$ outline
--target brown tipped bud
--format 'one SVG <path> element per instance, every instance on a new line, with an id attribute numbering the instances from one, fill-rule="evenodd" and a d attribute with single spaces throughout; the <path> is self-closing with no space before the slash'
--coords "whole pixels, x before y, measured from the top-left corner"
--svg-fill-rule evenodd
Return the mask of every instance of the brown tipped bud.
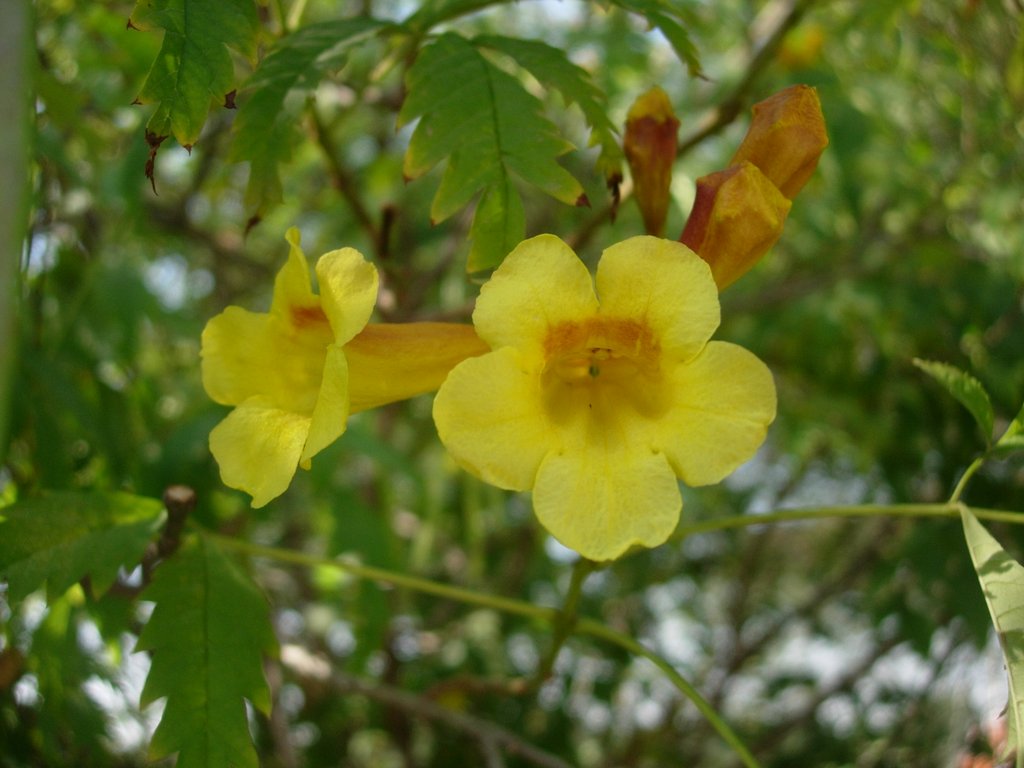
<path id="1" fill-rule="evenodd" d="M 639 205 L 647 234 L 663 236 L 669 203 L 672 166 L 676 157 L 679 122 L 664 91 L 656 86 L 637 98 L 627 115 L 624 143 L 624 150 L 633 179 L 636 199 Z"/>
<path id="2" fill-rule="evenodd" d="M 718 288 L 722 290 L 752 268 L 780 237 L 791 203 L 767 177 L 753 164 L 745 162 L 698 179 L 694 205 L 680 240 L 708 262 Z"/>
<path id="3" fill-rule="evenodd" d="M 787 199 L 792 200 L 814 172 L 821 154 L 828 144 L 828 140 L 819 99 L 815 89 L 804 85 L 794 85 L 753 106 L 753 122 L 731 162 L 731 166 L 747 160 L 757 167 L 782 193 Z"/>

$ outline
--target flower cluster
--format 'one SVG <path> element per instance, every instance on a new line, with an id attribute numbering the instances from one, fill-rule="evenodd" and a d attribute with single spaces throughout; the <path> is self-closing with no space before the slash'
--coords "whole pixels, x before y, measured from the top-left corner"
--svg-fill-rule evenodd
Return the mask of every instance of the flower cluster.
<path id="1" fill-rule="evenodd" d="M 735 345 L 710 339 L 719 324 L 718 291 L 748 269 L 777 239 L 791 199 L 811 174 L 826 140 L 814 90 L 797 87 L 755 106 L 753 125 L 728 169 L 699 180 L 695 205 L 679 243 L 648 235 L 631 238 L 604 250 L 594 277 L 566 243 L 550 234 L 520 242 L 482 287 L 470 325 L 446 323 L 370 324 L 378 289 L 377 269 L 353 248 L 334 250 L 321 256 L 314 267 L 320 292 L 315 294 L 297 229 L 288 230 L 289 257 L 276 279 L 269 313 L 230 307 L 209 322 L 202 336 L 202 381 L 212 400 L 235 407 L 211 433 L 210 445 L 225 484 L 251 494 L 253 506 L 262 506 L 286 491 L 298 467 L 309 468 L 312 458 L 340 436 L 351 413 L 436 390 L 433 413 L 439 437 L 459 465 L 485 481 L 505 489 L 531 492 L 537 519 L 558 540 L 594 562 L 615 559 L 634 546 L 658 546 L 676 527 L 682 506 L 679 481 L 694 487 L 718 482 L 755 453 L 775 416 L 776 398 L 771 372 L 755 355 Z M 652 136 L 674 155 L 676 122 L 663 92 L 653 90 L 631 114 L 626 147 L 636 174 L 657 159 L 658 151 L 646 154 L 637 137 Z M 662 169 L 648 167 L 640 194 L 647 229 L 663 228 L 667 185 Z"/>

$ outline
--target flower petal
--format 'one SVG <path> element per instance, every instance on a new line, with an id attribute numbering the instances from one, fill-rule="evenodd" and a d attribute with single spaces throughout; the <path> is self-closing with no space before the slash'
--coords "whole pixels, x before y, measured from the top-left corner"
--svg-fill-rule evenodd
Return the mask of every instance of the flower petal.
<path id="1" fill-rule="evenodd" d="M 580 320 L 593 314 L 598 306 L 592 280 L 586 267 L 567 244 L 554 235 L 539 235 L 522 242 L 510 253 L 481 290 L 473 316 L 474 324 L 480 337 L 494 349 L 506 346 L 516 346 L 532 355 L 541 351 L 548 329 L 563 322 Z"/>
<path id="2" fill-rule="evenodd" d="M 680 243 L 648 236 L 637 236 L 618 243 L 605 250 L 598 265 L 596 281 L 603 316 L 635 320 L 650 328 L 664 353 L 681 360 L 690 359 L 700 351 L 720 322 L 718 295 L 709 266 L 688 248 Z"/>
<path id="3" fill-rule="evenodd" d="M 261 396 L 277 407 L 306 414 L 312 411 L 321 382 L 324 349 L 330 338 L 322 333 L 298 334 L 278 315 L 254 313 L 232 305 L 207 323 L 201 336 L 202 378 L 204 387 L 211 398 L 221 404 L 236 405 L 254 396 Z"/>
<path id="4" fill-rule="evenodd" d="M 689 486 L 715 484 L 752 457 L 765 438 L 768 425 L 774 420 L 776 409 L 776 394 L 771 372 L 756 356 L 739 346 L 724 342 L 712 341 L 698 357 L 669 371 L 676 402 L 655 426 L 660 436 L 654 448 L 663 450 L 680 478 Z"/>
<path id="5" fill-rule="evenodd" d="M 288 487 L 295 473 L 310 426 L 310 418 L 273 407 L 260 398 L 251 398 L 233 410 L 210 434 L 210 448 L 220 468 L 221 478 L 225 485 L 245 491 L 252 495 L 252 507 L 261 507 L 284 492 Z"/>
<path id="6" fill-rule="evenodd" d="M 682 505 L 678 483 L 666 457 L 645 448 L 609 443 L 602 446 L 594 445 L 550 454 L 541 465 L 533 492 L 533 503 L 538 520 L 561 543 L 591 560 L 602 561 L 615 559 L 633 545 L 652 547 L 662 544 L 677 526 Z"/>
<path id="7" fill-rule="evenodd" d="M 523 355 L 515 348 L 504 347 L 497 351 L 465 360 L 453 369 L 439 390 L 434 402 L 433 415 L 440 438 L 455 460 L 468 471 L 487 482 L 508 490 L 527 490 L 532 487 L 539 466 L 552 443 L 553 435 L 543 408 L 539 372 L 525 367 Z"/>
<path id="8" fill-rule="evenodd" d="M 323 369 L 322 382 L 312 415 L 309 431 L 299 462 L 306 468 L 311 458 L 339 438 L 345 431 L 349 414 L 349 377 L 347 361 L 344 351 L 340 347 L 332 346 L 327 349 Z"/>
<path id="9" fill-rule="evenodd" d="M 353 248 L 343 248 L 326 253 L 319 258 L 316 267 L 323 311 L 329 320 L 337 344 L 341 345 L 352 339 L 368 322 L 377 298 L 378 288 L 378 276 L 376 268 Z"/>
<path id="10" fill-rule="evenodd" d="M 352 413 L 437 390 L 453 367 L 465 359 L 486 353 L 490 350 L 470 325 L 453 323 L 419 322 L 394 324 L 369 324 L 344 347 L 349 366 L 349 396 Z"/>
<path id="11" fill-rule="evenodd" d="M 319 300 L 312 290 L 309 265 L 300 245 L 300 232 L 295 226 L 286 231 L 286 239 L 290 245 L 289 255 L 285 264 L 278 273 L 275 279 L 271 313 L 288 318 L 294 307 L 310 308 L 319 306 Z"/>

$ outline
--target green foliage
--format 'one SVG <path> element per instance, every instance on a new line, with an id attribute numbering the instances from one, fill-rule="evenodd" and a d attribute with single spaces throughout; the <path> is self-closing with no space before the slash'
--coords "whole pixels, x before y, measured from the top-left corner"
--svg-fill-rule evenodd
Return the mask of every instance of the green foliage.
<path id="1" fill-rule="evenodd" d="M 591 146 L 600 146 L 601 152 L 598 162 L 598 167 L 608 181 L 622 176 L 623 153 L 615 128 L 607 114 L 606 97 L 586 70 L 572 63 L 562 50 L 539 41 L 520 39 L 497 35 L 485 35 L 474 38 L 473 43 L 479 47 L 494 49 L 508 55 L 549 89 L 557 90 L 566 102 L 578 104 L 592 131 L 590 141 Z"/>
<path id="2" fill-rule="evenodd" d="M 7 583 L 10 598 L 16 602 L 45 585 L 49 596 L 57 597 L 78 581 L 88 577 L 94 590 L 100 595 L 113 583 L 121 566 L 132 567 L 140 561 L 147 545 L 163 523 L 163 506 L 156 500 L 116 493 L 47 492 L 0 508 L 0 574 Z"/>
<path id="3" fill-rule="evenodd" d="M 1009 679 L 1008 716 L 1012 723 L 1011 731 L 1018 735 L 1024 733 L 1024 567 L 1014 560 L 985 529 L 970 510 L 965 507 L 961 514 L 965 537 L 1003 652 Z M 1009 743 L 1009 749 L 1016 749 L 1015 765 L 1020 768 L 1024 765 L 1024 749 L 1017 749 L 1019 742 Z"/>
<path id="4" fill-rule="evenodd" d="M 142 697 L 144 705 L 166 696 L 166 706 L 149 751 L 154 760 L 177 753 L 179 768 L 198 768 L 258 766 L 259 762 L 249 734 L 244 702 L 247 698 L 258 711 L 268 714 L 271 702 L 262 667 L 263 657 L 276 650 L 266 600 L 258 589 L 213 543 L 199 536 L 159 566 L 145 597 L 157 604 L 139 640 L 138 650 L 149 650 L 154 658 Z"/>
<path id="5" fill-rule="evenodd" d="M 352 47 L 380 32 L 386 25 L 371 18 L 358 17 L 310 24 L 279 40 L 246 83 L 238 98 L 241 104 L 234 126 L 235 136 L 232 148 L 232 159 L 251 163 L 246 198 L 251 208 L 258 213 L 282 200 L 279 166 L 291 157 L 296 141 L 303 97 L 314 90 L 326 73 L 342 69 Z"/>
<path id="6" fill-rule="evenodd" d="M 914 364 L 937 381 L 954 397 L 969 410 L 982 432 L 986 445 L 991 441 L 994 424 L 994 415 L 989 395 L 977 379 L 955 367 L 945 363 L 915 359 Z"/>
<path id="7" fill-rule="evenodd" d="M 1024 449 L 1024 404 L 1021 409 L 1008 426 L 1003 434 L 996 443 L 995 450 L 1001 453 L 1010 453 Z"/>
<path id="8" fill-rule="evenodd" d="M 608 0 L 612 4 L 639 15 L 663 34 L 681 61 L 685 62 L 691 77 L 696 77 L 702 75 L 699 54 L 686 28 L 694 22 L 695 13 L 687 9 L 685 3 L 668 0 Z"/>
<path id="9" fill-rule="evenodd" d="M 952 489 L 987 527 L 992 509 L 1007 552 L 1024 547 L 1024 319 L 1020 313 L 1024 268 L 1024 148 L 1020 133 L 1024 18 L 1010 2 L 837 3 L 658 0 L 529 3 L 494 0 L 141 4 L 133 19 L 160 34 L 125 30 L 125 4 L 16 0 L 33 9 L 32 142 L 28 239 L 8 254 L 18 266 L 17 329 L 2 353 L 16 353 L 9 439 L 0 463 L 0 705 L 0 765 L 140 766 L 150 751 L 152 715 L 140 709 L 138 690 L 169 700 L 151 755 L 180 751 L 179 762 L 212 764 L 232 747 L 247 764 L 475 768 L 483 763 L 574 765 L 736 766 L 737 756 L 662 671 L 679 672 L 713 706 L 763 766 L 931 767 L 986 760 L 1002 746 L 988 735 L 998 717 L 1003 678 L 990 682 L 992 621 L 963 541 L 985 539 L 948 499 Z M 601 178 L 622 159 L 615 130 L 638 93 L 660 84 L 680 118 L 684 151 L 675 163 L 668 231 L 674 237 L 687 217 L 695 178 L 727 165 L 750 120 L 749 104 L 797 82 L 817 87 L 832 140 L 769 256 L 722 295 L 721 340 L 742 344 L 768 363 L 778 387 L 778 415 L 758 458 L 722 484 L 685 490 L 684 537 L 622 559 L 583 583 L 578 623 L 541 688 L 528 688 L 552 645 L 552 615 L 571 582 L 567 554 L 542 534 L 525 494 L 508 494 L 458 472 L 436 439 L 428 396 L 355 415 L 344 437 L 298 475 L 288 493 L 259 511 L 222 483 L 207 440 L 225 411 L 203 392 L 198 362 L 203 325 L 228 305 L 266 307 L 289 225 L 299 226 L 309 255 L 352 244 L 381 269 L 380 320 L 468 320 L 479 287 L 465 272 L 469 233 L 477 262 L 497 261 L 522 233 L 557 233 L 591 263 L 603 248 L 643 231 L 627 180 L 614 218 Z M 179 482 L 197 491 L 183 550 L 157 563 L 152 585 L 137 577 L 167 539 L 159 495 Z M 985 591 L 1013 598 L 1018 567 L 997 553 L 980 566 Z M 153 109 L 152 134 L 203 133 L 189 154 L 169 140 L 155 159 L 144 126 Z M 551 202 L 550 193 L 572 175 L 595 205 L 589 210 Z M 670 665 L 657 670 L 635 648 L 607 642 L 612 626 Z M 403 177 L 409 137 L 424 163 L 416 184 Z M 499 119 L 517 129 L 513 148 L 492 130 Z M 237 87 L 238 110 L 210 108 Z M 273 657 L 270 624 L 290 652 Z M 174 91 L 170 71 L 188 75 L 189 90 Z M 159 84 L 149 110 L 131 101 Z M 276 708 L 271 725 L 264 718 L 268 682 Z M 778 525 L 795 506 L 815 514 Z M 159 196 L 140 171 L 149 157 Z M 214 691 L 213 709 L 192 705 Z"/>
<path id="10" fill-rule="evenodd" d="M 496 66 L 469 41 L 449 32 L 423 48 L 407 75 L 408 94 L 398 117 L 400 127 L 420 117 L 405 156 L 404 171 L 410 180 L 421 176 L 443 160 L 447 160 L 446 170 L 430 209 L 431 221 L 438 224 L 465 206 L 473 196 L 482 191 L 470 234 L 473 242 L 466 267 L 473 272 L 496 266 L 524 235 L 525 217 L 520 196 L 513 180 L 514 176 L 537 187 L 558 200 L 574 206 L 585 201 L 580 183 L 553 160 L 572 148 L 541 113 L 541 103 L 525 89 L 521 82 Z"/>
<path id="11" fill-rule="evenodd" d="M 257 9 L 254 0 L 225 0 L 213 3 L 202 0 L 137 0 L 130 24 L 141 30 L 163 29 L 164 35 L 162 45 L 138 97 L 140 103 L 158 105 L 147 125 L 147 132 L 157 138 L 172 135 L 183 146 L 189 147 L 197 141 L 212 104 L 223 104 L 236 86 L 233 63 L 228 48 L 232 49 L 251 59 L 255 58 L 258 29 Z"/>

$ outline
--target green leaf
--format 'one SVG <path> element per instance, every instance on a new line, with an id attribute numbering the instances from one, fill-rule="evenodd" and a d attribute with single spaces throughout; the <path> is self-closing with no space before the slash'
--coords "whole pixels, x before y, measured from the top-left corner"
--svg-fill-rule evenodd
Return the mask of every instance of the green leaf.
<path id="1" fill-rule="evenodd" d="M 345 63 L 350 50 L 387 26 L 384 22 L 364 17 L 311 24 L 278 41 L 244 86 L 234 130 L 235 135 L 231 152 L 232 160 L 250 162 L 250 172 L 246 197 L 246 202 L 258 212 L 281 201 L 282 194 L 279 166 L 291 157 L 299 116 L 297 104 L 301 104 L 303 95 L 314 90 L 327 72 L 339 70 Z"/>
<path id="2" fill-rule="evenodd" d="M 229 52 L 229 47 L 254 61 L 259 27 L 256 5 L 252 0 L 138 0 L 129 22 L 139 30 L 164 29 L 164 36 L 161 47 L 137 99 L 142 104 L 156 103 L 157 107 L 147 126 L 147 131 L 155 137 L 173 135 L 178 142 L 187 147 L 195 143 L 206 120 L 212 103 L 223 104 L 227 95 L 236 88 L 233 62 Z"/>
<path id="3" fill-rule="evenodd" d="M 447 158 L 446 170 L 431 207 L 432 222 L 441 222 L 466 205 L 479 192 L 485 193 L 477 208 L 471 232 L 473 242 L 468 265 L 470 272 L 496 266 L 524 236 L 521 198 L 513 183 L 514 176 L 573 206 L 585 200 L 580 183 L 554 160 L 573 147 L 558 135 L 554 126 L 541 114 L 541 104 L 517 79 L 500 69 L 467 40 L 454 34 L 444 34 L 421 51 L 406 77 L 408 95 L 399 114 L 400 127 L 420 117 L 405 156 L 404 171 L 407 178 L 416 179 Z"/>
<path id="4" fill-rule="evenodd" d="M 594 82 L 589 72 L 570 61 L 562 50 L 538 41 L 526 40 L 494 35 L 474 37 L 474 44 L 499 51 L 512 58 L 522 67 L 527 70 L 545 87 L 558 91 L 567 102 L 578 104 L 592 132 L 590 146 L 601 146 L 601 154 L 597 164 L 605 178 L 621 177 L 623 156 L 614 125 L 607 115 L 605 94 Z"/>
<path id="5" fill-rule="evenodd" d="M 1024 449 L 1024 404 L 1021 409 L 1002 435 L 997 442 L 995 448 L 998 453 L 1003 454 L 1007 454 Z"/>
<path id="6" fill-rule="evenodd" d="M 994 415 L 989 396 L 980 382 L 969 374 L 949 364 L 923 360 L 914 358 L 913 364 L 928 374 L 944 387 L 949 393 L 968 409 L 981 429 L 987 445 L 991 442 L 994 425 Z"/>
<path id="7" fill-rule="evenodd" d="M 166 707 L 150 746 L 152 760 L 178 753 L 177 768 L 258 767 L 258 760 L 248 729 L 244 698 L 263 713 L 269 712 L 270 694 L 262 669 L 262 657 L 276 650 L 267 604 L 262 594 L 214 544 L 201 537 L 190 542 L 158 567 L 144 596 L 157 604 L 139 639 L 138 649 L 152 651 L 152 664 L 142 695 L 143 706 L 166 697 Z"/>
<path id="8" fill-rule="evenodd" d="M 1007 716 L 1013 734 L 1024 734 L 1024 631 L 1024 568 L 1009 555 L 987 531 L 968 508 L 964 507 L 961 514 L 966 541 L 1002 648 L 1009 679 L 1009 698 Z M 1017 749 L 1016 768 L 1024 768 L 1024 750 Z M 1015 748 L 1015 742 L 1008 747 Z"/>
<path id="9" fill-rule="evenodd" d="M 10 598 L 16 602 L 45 584 L 50 597 L 58 596 L 87 575 L 96 594 L 102 593 L 115 581 L 119 567 L 132 567 L 141 560 L 146 546 L 158 533 L 164 521 L 164 508 L 161 502 L 153 499 L 117 493 L 51 492 L 21 500 L 0 509 L 0 577 L 7 581 Z"/>
<path id="10" fill-rule="evenodd" d="M 413 35 L 421 36 L 438 24 L 482 9 L 492 5 L 497 5 L 510 2 L 510 0 L 431 0 L 431 2 L 422 3 L 420 8 L 403 22 L 403 26 L 409 30 Z"/>
<path id="11" fill-rule="evenodd" d="M 685 63 L 691 76 L 701 76 L 701 69 L 699 55 L 684 25 L 692 22 L 690 16 L 679 4 L 664 0 L 611 0 L 612 4 L 644 17 L 651 26 L 659 30 L 666 38 L 678 57 Z"/>

